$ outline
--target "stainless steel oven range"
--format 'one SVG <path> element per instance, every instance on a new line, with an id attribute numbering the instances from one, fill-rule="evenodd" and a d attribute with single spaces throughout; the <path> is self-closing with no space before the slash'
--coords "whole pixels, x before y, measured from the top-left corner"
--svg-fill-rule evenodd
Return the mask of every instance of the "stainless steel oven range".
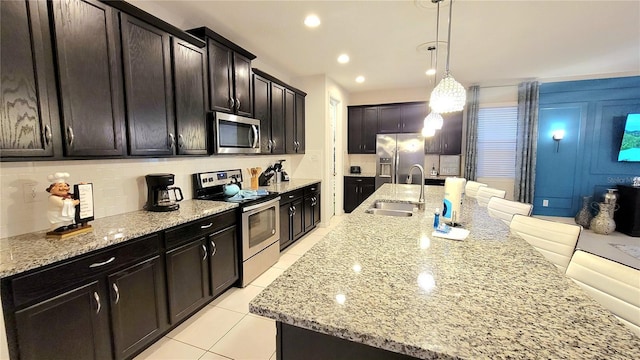
<path id="1" fill-rule="evenodd" d="M 239 239 L 240 258 L 242 264 L 240 273 L 242 288 L 247 285 L 279 260 L 279 242 L 280 234 L 279 202 L 280 198 L 278 193 L 263 191 L 241 191 L 233 196 L 225 195 L 224 189 L 226 185 L 237 182 L 239 186 L 243 177 L 240 169 L 235 170 L 215 171 L 193 174 L 194 199 L 234 202 L 239 204 L 238 215 L 240 232 Z"/>

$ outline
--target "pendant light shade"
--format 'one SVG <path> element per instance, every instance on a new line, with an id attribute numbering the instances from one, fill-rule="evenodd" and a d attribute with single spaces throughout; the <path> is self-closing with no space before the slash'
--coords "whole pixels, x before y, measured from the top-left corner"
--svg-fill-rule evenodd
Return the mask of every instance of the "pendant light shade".
<path id="1" fill-rule="evenodd" d="M 466 89 L 459 83 L 455 80 L 451 74 L 447 72 L 444 76 L 440 83 L 436 86 L 431 94 L 429 103 L 432 111 L 439 113 L 446 113 L 459 111 L 463 110 L 466 100 Z"/>
<path id="2" fill-rule="evenodd" d="M 451 28 L 452 6 L 453 0 L 450 0 L 449 16 L 448 21 L 448 30 L 447 53 L 445 71 L 443 78 L 434 89 L 431 94 L 429 103 L 432 110 L 433 111 L 441 114 L 463 110 L 466 100 L 466 89 L 454 79 L 449 70 L 451 37 Z"/>
<path id="3" fill-rule="evenodd" d="M 425 119 L 424 126 L 422 130 L 422 135 L 425 137 L 431 137 L 435 135 L 436 131 L 436 129 L 431 126 L 430 125 L 427 121 L 426 117 Z"/>
<path id="4" fill-rule="evenodd" d="M 431 111 L 427 116 L 425 119 L 425 127 L 431 127 L 436 130 L 438 130 L 442 129 L 443 123 L 444 121 L 442 115 L 434 111 Z"/>

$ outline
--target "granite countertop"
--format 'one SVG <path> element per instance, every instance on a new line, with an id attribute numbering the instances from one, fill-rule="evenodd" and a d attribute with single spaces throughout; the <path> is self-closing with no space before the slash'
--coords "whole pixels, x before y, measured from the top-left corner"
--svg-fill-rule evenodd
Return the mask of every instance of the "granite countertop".
<path id="1" fill-rule="evenodd" d="M 276 181 L 271 181 L 271 184 L 268 186 L 261 186 L 260 189 L 262 189 L 273 192 L 284 193 L 296 190 L 307 186 L 313 184 L 321 182 L 321 180 L 315 179 L 292 179 L 288 181 L 283 181 L 279 183 L 274 182 Z"/>
<path id="2" fill-rule="evenodd" d="M 359 174 L 351 173 L 345 173 L 344 176 L 347 177 L 376 177 L 376 173 L 370 173 L 364 172 Z"/>
<path id="3" fill-rule="evenodd" d="M 623 359 L 640 358 L 640 339 L 597 303 L 524 240 L 510 234 L 507 226 L 499 220 L 492 218 L 471 199 L 465 199 L 460 222 L 471 233 L 463 242 L 432 237 L 433 209 L 441 206 L 444 187 L 426 186 L 426 211 L 402 218 L 368 214 L 364 212 L 375 199 L 418 200 L 419 186 L 385 184 L 251 302 L 249 311 L 291 325 L 419 358 L 555 358 L 576 359 L 592 358 Z"/>
<path id="4" fill-rule="evenodd" d="M 63 239 L 46 239 L 46 231 L 26 234 L 0 239 L 0 279 L 69 258 L 130 240 L 231 209 L 236 208 L 239 204 L 214 201 L 192 200 L 181 201 L 179 210 L 168 212 L 151 212 L 143 210 L 97 219 L 89 223 L 94 231 Z"/>

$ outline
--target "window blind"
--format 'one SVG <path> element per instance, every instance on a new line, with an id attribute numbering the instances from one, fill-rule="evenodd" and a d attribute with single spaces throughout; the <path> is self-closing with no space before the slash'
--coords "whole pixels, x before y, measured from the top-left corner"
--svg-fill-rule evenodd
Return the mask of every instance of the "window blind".
<path id="1" fill-rule="evenodd" d="M 517 107 L 494 107 L 490 108 L 480 108 L 478 116 L 477 159 L 477 177 L 483 177 L 510 178 L 515 178 L 515 162 L 516 142 L 517 120 Z"/>

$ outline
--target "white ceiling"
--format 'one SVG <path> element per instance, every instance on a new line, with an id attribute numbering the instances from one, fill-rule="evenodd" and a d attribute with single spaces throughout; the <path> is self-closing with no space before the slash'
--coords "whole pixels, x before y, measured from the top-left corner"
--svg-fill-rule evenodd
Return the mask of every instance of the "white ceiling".
<path id="1" fill-rule="evenodd" d="M 429 0 L 366 1 L 315 1 L 311 0 L 283 1 L 174 1 L 130 0 L 129 2 L 182 29 L 207 26 L 258 56 L 261 61 L 283 71 L 293 77 L 325 74 L 351 93 L 373 90 L 385 90 L 434 86 L 425 73 L 431 62 L 428 55 L 417 51 L 418 45 L 435 40 L 436 5 Z M 622 1 L 559 1 L 521 0 L 498 1 L 484 0 L 455 0 L 453 6 L 450 70 L 454 77 L 465 86 L 477 84 L 488 86 L 514 84 L 527 79 L 538 79 L 543 81 L 640 75 L 640 0 Z M 448 0 L 441 5 L 440 40 L 446 40 L 449 4 Z M 322 23 L 317 29 L 307 29 L 303 24 L 304 17 L 311 13 L 318 14 Z M 350 54 L 351 62 L 345 65 L 338 64 L 336 59 L 342 52 Z M 446 49 L 443 45 L 439 62 L 439 72 L 444 68 Z M 359 74 L 366 77 L 365 83 L 357 84 L 354 80 Z"/>

